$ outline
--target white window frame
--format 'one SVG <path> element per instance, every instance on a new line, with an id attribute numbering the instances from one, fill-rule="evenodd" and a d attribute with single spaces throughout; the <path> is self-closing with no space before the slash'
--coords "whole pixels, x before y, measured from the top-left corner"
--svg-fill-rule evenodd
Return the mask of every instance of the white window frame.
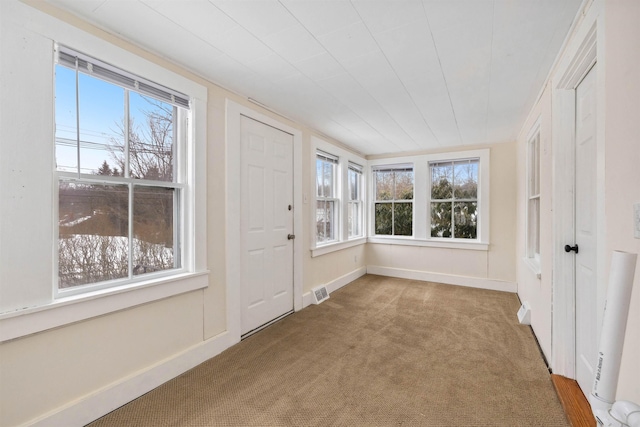
<path id="1" fill-rule="evenodd" d="M 352 152 L 318 137 L 312 135 L 311 140 L 311 177 L 312 184 L 310 190 L 309 202 L 311 206 L 310 213 L 310 231 L 312 236 L 310 249 L 312 258 L 336 251 L 367 243 L 366 232 L 366 217 L 363 213 L 362 224 L 362 236 L 349 237 L 348 222 L 349 189 L 348 180 L 348 169 L 349 163 L 360 165 L 366 165 L 363 169 L 362 189 L 367 188 L 365 176 L 367 160 Z M 336 205 L 336 232 L 332 241 L 324 243 L 317 242 L 316 235 L 316 208 L 317 204 L 316 177 L 316 160 L 318 151 L 330 154 L 337 158 L 336 175 L 336 191 L 335 195 Z M 305 193 L 304 199 L 308 199 Z M 364 191 L 361 196 L 364 198 Z M 362 211 L 364 211 L 364 202 Z"/>
<path id="2" fill-rule="evenodd" d="M 363 237 L 366 231 L 364 227 L 364 202 L 363 197 L 365 192 L 363 184 L 364 180 L 364 167 L 356 163 L 349 161 L 347 171 L 347 180 L 348 194 L 347 203 L 348 207 L 347 212 L 348 220 L 348 238 L 349 240 Z M 351 174 L 355 174 L 356 188 L 356 199 L 352 198 L 352 181 L 350 177 Z M 349 215 L 350 212 L 356 212 L 355 218 Z M 352 233 L 353 228 L 357 228 L 358 232 Z"/>
<path id="3" fill-rule="evenodd" d="M 47 277 L 42 277 L 31 287 L 12 289 L 10 301 L 5 301 L 5 311 L 0 314 L 0 342 L 20 337 L 158 300 L 208 287 L 206 205 L 207 89 L 202 85 L 135 54 L 60 21 L 43 19 L 47 24 L 35 25 L 39 36 L 50 39 L 54 47 L 59 43 L 78 51 L 96 55 L 104 62 L 120 67 L 166 87 L 170 87 L 188 96 L 191 107 L 187 135 L 187 148 L 184 154 L 187 167 L 185 183 L 189 188 L 183 193 L 184 208 L 183 272 L 160 278 L 147 278 L 134 284 L 125 284 L 105 289 L 99 289 L 80 294 L 54 298 L 54 277 L 57 273 L 57 266 L 53 265 Z M 53 192 L 53 200 L 44 198 L 47 204 L 46 212 L 52 212 L 52 230 L 56 229 L 53 219 L 57 214 L 57 178 L 50 170 L 34 170 L 45 186 Z M 45 95 L 45 102 L 51 101 L 51 117 L 38 119 L 51 123 L 51 142 L 53 138 L 53 90 L 55 82 L 52 75 L 47 81 L 38 81 L 33 83 L 50 89 Z M 57 237 L 52 233 L 39 239 L 49 248 L 52 259 L 56 259 Z M 30 62 L 54 71 L 54 54 L 39 57 Z M 26 203 L 36 209 L 43 209 L 41 200 L 31 198 Z M 54 167 L 54 150 L 43 150 L 42 155 L 48 157 L 52 168 Z M 5 272 L 11 275 L 18 274 L 9 270 L 9 265 Z M 14 286 L 21 286 L 22 282 L 16 281 Z M 36 231 L 24 230 L 28 235 Z M 34 239 L 29 235 L 27 241 Z"/>
<path id="4" fill-rule="evenodd" d="M 368 165 L 371 170 L 378 165 L 406 164 L 412 163 L 414 167 L 414 232 L 412 237 L 398 236 L 386 236 L 374 235 L 370 224 L 368 242 L 374 243 L 461 249 L 488 251 L 490 239 L 490 148 L 483 149 L 431 154 L 426 154 L 393 158 L 378 158 L 369 160 Z M 430 162 L 463 160 L 470 158 L 480 158 L 478 182 L 478 209 L 479 213 L 478 228 L 478 239 L 431 238 L 430 233 Z M 370 202 L 368 209 L 369 223 L 373 223 L 374 193 L 373 183 L 370 183 L 368 193 Z"/>
<path id="5" fill-rule="evenodd" d="M 316 150 L 316 161 L 314 170 L 316 171 L 316 193 L 316 202 L 313 207 L 316 214 L 315 224 L 316 224 L 315 238 L 317 246 L 329 244 L 339 239 L 341 226 L 339 219 L 342 212 L 339 194 L 339 157 L 332 154 L 321 150 Z M 332 206 L 330 222 L 332 228 L 330 234 L 327 236 L 326 223 L 325 221 L 324 238 L 320 238 L 317 227 L 318 219 L 318 202 L 323 202 Z M 325 174 L 327 167 L 331 168 L 330 181 L 328 189 L 318 185 L 319 179 L 317 169 L 318 160 L 322 165 L 322 173 Z M 327 209 L 325 208 L 324 216 L 327 217 Z"/>
<path id="6" fill-rule="evenodd" d="M 129 197 L 128 204 L 129 243 L 128 256 L 128 276 L 120 279 L 86 283 L 70 287 L 60 288 L 59 275 L 54 277 L 54 297 L 58 298 L 90 292 L 102 289 L 123 286 L 160 278 L 184 274 L 189 271 L 183 265 L 184 256 L 182 243 L 185 239 L 185 218 L 181 214 L 187 210 L 183 195 L 190 190 L 186 182 L 187 165 L 185 157 L 188 141 L 187 137 L 189 114 L 188 97 L 184 95 L 161 86 L 126 71 L 105 63 L 96 58 L 62 46 L 56 46 L 56 65 L 72 69 L 70 62 L 75 60 L 75 73 L 82 73 L 90 78 L 108 82 L 124 90 L 124 99 L 128 106 L 130 91 L 138 92 L 174 106 L 173 124 L 174 128 L 173 143 L 174 156 L 173 181 L 147 180 L 130 177 L 129 162 L 125 160 L 126 167 L 121 176 L 114 177 L 83 173 L 79 161 L 74 172 L 59 170 L 54 170 L 58 183 L 115 185 L 127 187 Z M 174 258 L 180 267 L 155 272 L 136 275 L 133 269 L 133 226 L 134 192 L 135 188 L 169 188 L 174 190 L 174 230 Z M 123 110 L 125 116 L 124 128 L 128 130 L 127 106 Z M 58 271 L 59 252 L 56 252 L 54 264 Z M 128 155 L 129 142 L 124 140 L 125 148 L 124 152 Z M 56 227 L 54 240 L 59 242 L 58 227 Z M 54 223 L 59 223 L 58 211 L 56 208 Z M 91 65 L 85 67 L 78 67 L 78 61 Z M 99 69 L 105 70 L 104 77 L 98 73 L 94 74 Z M 145 86 L 151 89 L 138 91 L 138 86 Z M 122 85 L 117 79 L 125 80 Z M 78 146 L 78 160 L 81 154 Z M 134 85 L 127 80 L 135 81 Z"/>
<path id="7" fill-rule="evenodd" d="M 525 227 L 526 231 L 525 242 L 525 262 L 538 277 L 540 277 L 541 271 L 540 243 L 541 233 L 540 227 L 541 211 L 541 189 L 540 185 L 541 171 L 541 134 L 540 119 L 538 119 L 530 131 L 526 141 L 526 160 L 527 164 L 526 177 L 526 204 Z"/>
<path id="8" fill-rule="evenodd" d="M 415 223 L 416 219 L 415 210 L 415 189 L 416 191 L 415 166 L 413 163 L 403 163 L 401 164 L 377 165 L 371 168 L 372 198 L 371 196 L 372 216 L 370 231 L 370 235 L 374 237 L 407 239 L 412 238 L 415 234 Z M 394 229 L 395 221 L 392 219 L 392 234 L 388 235 L 380 235 L 376 234 L 375 225 L 375 205 L 378 203 L 392 203 L 392 218 L 394 211 L 395 213 L 394 207 L 396 203 L 405 204 L 412 203 L 412 235 L 396 235 Z M 376 195 L 376 179 L 374 178 L 374 174 L 379 171 L 407 172 L 411 171 L 413 175 L 413 199 L 398 199 L 394 198 L 385 200 L 377 200 Z"/>

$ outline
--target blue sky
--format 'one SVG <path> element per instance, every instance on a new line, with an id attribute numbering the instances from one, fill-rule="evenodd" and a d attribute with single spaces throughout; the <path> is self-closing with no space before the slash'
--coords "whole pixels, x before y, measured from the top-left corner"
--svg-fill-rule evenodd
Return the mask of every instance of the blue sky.
<path id="1" fill-rule="evenodd" d="M 125 89 L 113 84 L 79 73 L 80 150 L 81 173 L 94 173 L 102 164 L 106 160 L 112 168 L 116 165 L 108 148 L 113 145 L 113 140 L 122 140 L 120 128 L 122 126 L 125 108 Z M 56 69 L 55 104 L 56 128 L 56 162 L 59 170 L 77 172 L 77 156 L 76 83 L 75 70 L 58 65 Z M 134 92 L 129 93 L 130 116 L 139 124 L 144 123 L 144 110 L 149 110 L 150 106 L 143 96 Z"/>

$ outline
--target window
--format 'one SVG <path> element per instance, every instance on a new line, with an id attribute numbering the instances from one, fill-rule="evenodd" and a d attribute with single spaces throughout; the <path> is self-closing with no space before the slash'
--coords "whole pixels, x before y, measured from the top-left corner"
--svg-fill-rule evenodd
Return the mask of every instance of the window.
<path id="1" fill-rule="evenodd" d="M 527 182 L 527 258 L 539 263 L 540 255 L 540 132 L 538 128 L 534 134 L 528 141 L 527 153 L 528 161 L 527 173 L 528 177 Z"/>
<path id="2" fill-rule="evenodd" d="M 413 212 L 414 182 L 413 167 L 406 165 L 398 165 L 396 166 L 382 166 L 374 167 L 373 172 L 374 194 L 374 235 L 412 236 L 413 232 Z"/>
<path id="3" fill-rule="evenodd" d="M 362 183 L 363 169 L 360 165 L 350 162 L 348 163 L 348 190 L 349 194 L 348 205 L 348 237 L 351 238 L 361 237 L 363 234 L 363 202 Z"/>
<path id="4" fill-rule="evenodd" d="M 335 241 L 337 237 L 337 224 L 339 199 L 336 197 L 338 193 L 337 188 L 337 173 L 338 157 L 318 150 L 316 156 L 316 242 L 320 244 Z"/>
<path id="5" fill-rule="evenodd" d="M 60 46 L 55 70 L 56 114 L 55 150 L 58 185 L 58 290 L 64 290 L 116 286 L 145 277 L 170 274 L 183 268 L 183 225 L 182 214 L 187 184 L 185 163 L 187 118 L 189 113 L 188 97 L 82 54 Z"/>
<path id="6" fill-rule="evenodd" d="M 430 174 L 430 234 L 432 238 L 478 239 L 478 184 L 479 158 L 472 159 L 445 161 L 434 161 L 429 164 Z"/>

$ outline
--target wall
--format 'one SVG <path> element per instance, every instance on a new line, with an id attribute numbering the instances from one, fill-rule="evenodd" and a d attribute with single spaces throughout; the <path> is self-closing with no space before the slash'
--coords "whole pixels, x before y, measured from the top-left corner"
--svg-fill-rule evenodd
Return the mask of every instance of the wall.
<path id="1" fill-rule="evenodd" d="M 6 341 L 0 344 L 0 426 L 11 426 L 43 420 L 55 425 L 82 425 L 119 406 L 227 348 L 236 339 L 227 333 L 225 228 L 220 226 L 232 212 L 227 212 L 224 202 L 227 182 L 239 178 L 225 169 L 225 102 L 229 99 L 300 130 L 303 135 L 304 159 L 308 159 L 311 130 L 249 103 L 245 99 L 47 4 L 36 0 L 0 2 L 0 51 L 3 58 L 0 70 L 2 91 L 0 101 L 3 136 L 0 142 L 0 194 L 4 201 L 0 210 L 0 301 L 12 301 L 3 311 L 21 309 L 20 297 L 32 305 L 47 305 L 51 300 L 53 214 L 52 187 L 53 149 L 52 142 L 53 114 L 52 40 L 45 35 L 53 26 L 68 35 L 80 31 L 119 47 L 205 87 L 208 93 L 206 109 L 207 149 L 206 195 L 207 215 L 206 262 L 208 287 Z M 305 292 L 317 284 L 330 282 L 364 267 L 364 247 L 359 246 L 312 259 L 306 249 L 302 267 Z M 309 163 L 303 163 L 304 188 L 311 188 Z M 309 230 L 310 207 L 304 205 L 304 230 Z M 45 297 L 39 300 L 29 297 L 30 290 Z M 310 247 L 309 236 L 305 235 L 306 248 Z M 29 170 L 16 167 L 18 163 L 28 166 Z M 42 181 L 43 171 L 49 181 Z M 88 54 L 101 55 L 88 49 Z"/>
<path id="2" fill-rule="evenodd" d="M 485 148 L 490 148 L 490 233 L 488 250 L 451 249 L 447 248 L 375 243 L 368 243 L 367 248 L 367 262 L 369 271 L 381 274 L 397 275 L 403 277 L 480 287 L 515 292 L 515 258 L 513 250 L 515 243 L 516 158 L 516 146 L 513 142 L 486 146 L 470 147 L 466 146 L 457 151 Z"/>
<path id="3" fill-rule="evenodd" d="M 605 84 L 606 90 L 604 103 L 606 108 L 605 145 L 605 161 L 606 179 L 605 183 L 606 249 L 609 254 L 614 250 L 620 250 L 640 254 L 640 240 L 633 237 L 633 214 L 632 205 L 640 202 L 640 28 L 640 3 L 634 0 L 605 1 L 605 23 L 606 27 L 605 42 L 606 68 Z M 626 399 L 640 404 L 640 372 L 639 368 L 640 354 L 640 260 L 638 260 L 631 300 L 618 387 L 617 399 Z"/>
<path id="4" fill-rule="evenodd" d="M 517 163 L 519 172 L 517 178 L 517 225 L 515 254 L 516 272 L 518 287 L 518 293 L 521 300 L 528 302 L 531 308 L 531 324 L 541 348 L 548 360 L 551 356 L 551 328 L 552 258 L 553 254 L 552 241 L 552 207 L 551 200 L 552 188 L 551 123 L 551 91 L 546 86 L 543 93 L 529 115 L 517 139 Z M 540 137 L 540 271 L 535 270 L 526 262 L 526 238 L 527 234 L 525 226 L 527 207 L 527 144 L 533 127 L 539 125 Z"/>
<path id="5" fill-rule="evenodd" d="M 603 108 L 598 136 L 603 139 L 599 162 L 605 162 L 602 171 L 597 171 L 602 178 L 598 185 L 604 199 L 603 219 L 599 223 L 603 257 L 603 271 L 598 274 L 598 318 L 601 322 L 608 278 L 611 253 L 614 249 L 640 254 L 640 240 L 633 237 L 633 204 L 640 202 L 640 144 L 639 140 L 640 130 L 640 42 L 640 3 L 633 0 L 593 1 L 581 16 L 574 33 L 584 32 L 596 21 L 598 25 L 598 73 L 602 81 L 598 108 Z M 546 86 L 518 136 L 518 193 L 516 254 L 518 291 L 521 300 L 528 300 L 532 307 L 532 326 L 545 354 L 549 359 L 552 349 L 552 316 L 562 316 L 569 308 L 556 305 L 552 310 L 552 287 L 562 286 L 558 279 L 552 278 L 554 217 L 552 195 L 554 188 L 552 161 L 559 154 L 551 152 L 552 130 L 559 118 L 552 113 L 551 99 L 555 89 Z M 525 251 L 526 143 L 529 130 L 539 116 L 541 121 L 541 230 L 541 278 L 537 279 L 534 273 L 523 261 Z M 640 356 L 640 268 L 636 268 L 616 399 L 640 403 L 640 372 L 637 367 Z M 560 343 L 553 353 L 561 353 L 572 343 Z M 566 61 L 568 57 L 566 52 L 560 56 L 558 63 Z"/>

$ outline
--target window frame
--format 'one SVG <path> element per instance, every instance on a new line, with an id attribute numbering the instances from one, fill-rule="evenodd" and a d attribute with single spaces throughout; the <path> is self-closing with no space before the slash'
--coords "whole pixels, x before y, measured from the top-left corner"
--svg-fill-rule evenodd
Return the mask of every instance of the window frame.
<path id="1" fill-rule="evenodd" d="M 372 204 L 373 208 L 370 232 L 373 237 L 411 238 L 415 235 L 415 197 L 416 189 L 415 166 L 413 163 L 402 163 L 400 164 L 389 164 L 377 165 L 371 168 L 372 196 Z M 412 172 L 412 199 L 398 199 L 394 193 L 392 199 L 382 199 L 378 200 L 376 196 L 377 192 L 376 189 L 377 180 L 375 177 L 376 172 L 394 172 L 394 177 L 393 184 L 395 193 L 395 173 L 400 172 Z M 412 217 L 412 229 L 410 235 L 405 235 L 395 234 L 395 208 L 396 204 L 408 204 L 411 203 Z M 391 203 L 392 220 L 392 224 L 391 234 L 376 234 L 376 205 L 380 203 Z"/>
<path id="2" fill-rule="evenodd" d="M 347 163 L 347 190 L 348 194 L 347 203 L 347 220 L 348 224 L 347 229 L 348 238 L 349 240 L 361 238 L 364 236 L 366 231 L 364 227 L 364 185 L 364 167 L 349 160 Z M 359 232 L 352 234 L 350 226 L 354 221 L 349 221 L 353 218 L 350 214 L 355 210 L 357 212 L 356 217 L 356 225 Z M 357 195 L 355 199 L 351 197 L 353 193 L 351 175 L 353 173 L 355 174 L 356 186 L 356 193 Z"/>
<path id="3" fill-rule="evenodd" d="M 316 152 L 316 203 L 314 204 L 316 213 L 316 229 L 315 236 L 316 246 L 321 246 L 333 243 L 339 238 L 341 229 L 339 220 L 342 210 L 340 205 L 339 188 L 339 157 L 327 152 L 318 149 Z M 318 209 L 318 202 L 325 202 L 324 217 L 328 216 L 327 215 L 326 203 L 332 205 L 330 222 L 332 227 L 330 235 L 326 234 L 326 222 L 325 220 L 324 234 L 325 238 L 320 241 L 317 227 L 318 219 L 317 215 Z M 323 178 L 326 173 L 326 166 L 331 167 L 331 181 L 329 185 L 329 194 L 318 194 L 324 192 L 319 189 L 326 187 L 318 185 L 318 161 L 322 162 Z"/>
<path id="4" fill-rule="evenodd" d="M 173 115 L 172 150 L 174 154 L 173 177 L 172 181 L 141 179 L 130 175 L 129 160 L 130 146 L 128 140 L 123 141 L 126 169 L 122 171 L 122 176 L 107 176 L 83 172 L 80 160 L 80 146 L 76 146 L 78 161 L 75 172 L 67 171 L 54 167 L 56 186 L 55 198 L 57 202 L 54 209 L 54 223 L 59 224 L 60 197 L 58 190 L 63 182 L 76 184 L 97 185 L 119 185 L 127 187 L 128 197 L 128 228 L 127 277 L 86 283 L 67 287 L 60 287 L 59 250 L 55 251 L 54 266 L 56 272 L 53 279 L 54 299 L 93 292 L 105 289 L 122 287 L 152 280 L 182 275 L 187 272 L 183 242 L 188 243 L 190 239 L 185 233 L 188 219 L 182 214 L 189 210 L 185 203 L 185 193 L 190 191 L 187 181 L 186 153 L 188 142 L 189 101 L 187 96 L 162 86 L 93 57 L 58 44 L 55 48 L 54 87 L 57 67 L 64 67 L 89 78 L 105 82 L 123 90 L 125 104 L 123 108 L 124 120 L 122 129 L 129 130 L 129 105 L 130 93 L 136 93 L 173 106 Z M 133 249 L 134 229 L 133 213 L 135 208 L 134 195 L 136 188 L 161 188 L 174 190 L 173 220 L 174 248 L 173 259 L 179 263 L 179 267 L 136 275 L 133 268 L 134 254 Z M 54 241 L 59 245 L 59 227 L 54 227 Z M 76 109 L 79 95 L 79 88 L 76 83 Z M 84 71 L 78 68 L 79 61 L 85 64 Z M 138 83 L 149 90 L 138 90 Z M 103 72 L 93 75 L 92 71 L 97 69 Z M 75 60 L 75 67 L 71 68 L 70 60 Z M 120 84 L 118 79 L 122 79 L 124 83 Z M 76 129 L 79 137 L 80 128 Z"/>
<path id="5" fill-rule="evenodd" d="M 368 168 L 372 169 L 379 165 L 404 164 L 412 163 L 414 168 L 414 232 L 413 237 L 376 235 L 372 234 L 372 225 L 369 226 L 369 235 L 367 239 L 369 243 L 445 248 L 488 251 L 490 241 L 490 147 L 481 149 L 397 157 L 393 158 L 385 157 L 374 158 L 368 161 Z M 440 161 L 452 161 L 469 158 L 480 158 L 480 163 L 478 175 L 478 208 L 479 212 L 478 238 L 474 240 L 468 239 L 434 238 L 430 236 L 430 163 Z M 369 225 L 374 219 L 374 184 L 370 183 L 368 187 L 369 204 L 367 209 Z"/>
<path id="6" fill-rule="evenodd" d="M 316 167 L 311 167 L 311 197 L 303 196 L 306 204 L 308 198 L 311 206 L 310 213 L 310 226 L 311 238 L 310 251 L 312 257 L 320 256 L 325 254 L 363 244 L 367 242 L 365 206 L 367 182 L 365 177 L 367 161 L 362 157 L 335 144 L 329 142 L 312 134 L 311 139 L 311 164 L 315 165 L 318 151 L 326 153 L 337 158 L 336 173 L 336 188 L 335 199 L 337 204 L 336 215 L 336 232 L 332 241 L 321 243 L 317 242 L 316 233 L 316 209 L 317 203 L 316 178 Z M 348 168 L 350 163 L 364 165 L 361 187 L 362 207 L 362 232 L 360 236 L 349 237 L 348 215 L 349 199 Z"/>
<path id="7" fill-rule="evenodd" d="M 526 229 L 524 254 L 525 261 L 535 274 L 540 278 L 541 268 L 541 230 L 540 226 L 541 212 L 541 132 L 540 119 L 538 119 L 531 128 L 526 140 L 526 163 L 527 167 L 526 171 L 525 196 L 525 231 Z M 532 207 L 536 209 L 532 213 Z"/>

